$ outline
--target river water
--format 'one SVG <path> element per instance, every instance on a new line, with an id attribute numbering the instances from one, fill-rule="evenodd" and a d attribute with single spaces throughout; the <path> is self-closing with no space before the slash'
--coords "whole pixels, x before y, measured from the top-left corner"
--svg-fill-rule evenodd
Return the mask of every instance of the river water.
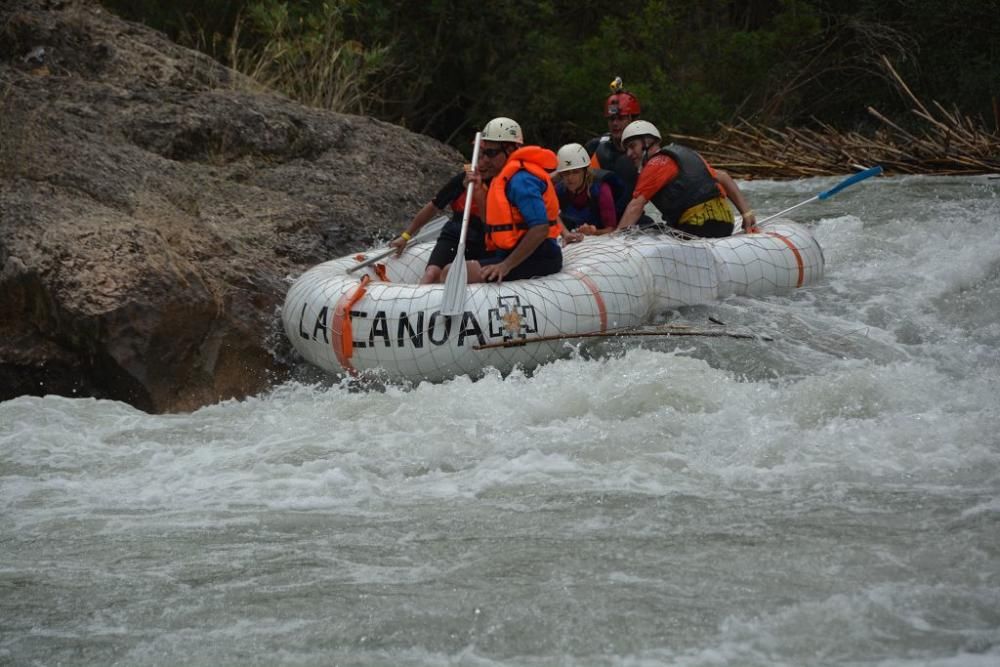
<path id="1" fill-rule="evenodd" d="M 0 665 L 504 665 L 743 666 L 808 665 L 980 667 L 1000 665 L 1000 180 L 987 178 L 900 177 L 872 179 L 796 212 L 794 218 L 814 226 L 828 263 L 821 283 L 785 296 L 725 302 L 668 314 L 673 320 L 705 325 L 710 317 L 775 338 L 769 342 L 726 338 L 640 339 L 597 342 L 533 373 L 369 391 L 338 383 L 289 383 L 264 396 L 206 407 L 192 414 L 151 416 L 110 400 L 23 397 L 0 404 Z M 840 179 L 745 183 L 757 211 L 777 211 L 829 187 Z"/>

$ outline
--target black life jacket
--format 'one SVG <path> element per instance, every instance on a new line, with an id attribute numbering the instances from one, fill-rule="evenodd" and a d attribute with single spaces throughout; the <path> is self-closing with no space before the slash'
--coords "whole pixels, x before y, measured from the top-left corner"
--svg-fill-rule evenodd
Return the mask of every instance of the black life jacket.
<path id="1" fill-rule="evenodd" d="M 623 184 L 624 188 L 622 199 L 626 204 L 632 197 L 638 176 L 635 166 L 624 151 L 619 151 L 615 146 L 609 134 L 605 134 L 595 141 L 588 143 L 588 149 L 593 148 L 592 154 L 596 155 L 601 168 L 615 173 Z"/>
<path id="2" fill-rule="evenodd" d="M 665 222 L 672 227 L 678 225 L 682 214 L 691 207 L 722 195 L 718 185 L 699 154 L 695 150 L 673 143 L 660 148 L 658 154 L 665 154 L 674 160 L 678 167 L 678 175 L 652 196 L 651 201 L 661 213 Z"/>

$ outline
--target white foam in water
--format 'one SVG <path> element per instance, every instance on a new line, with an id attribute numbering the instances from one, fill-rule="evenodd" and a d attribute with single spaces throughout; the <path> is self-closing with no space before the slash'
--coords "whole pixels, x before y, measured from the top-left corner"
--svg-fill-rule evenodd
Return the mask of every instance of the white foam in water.
<path id="1" fill-rule="evenodd" d="M 152 416 L 108 400 L 24 397 L 0 404 L 0 658 L 13 664 L 524 665 L 835 665 L 984 667 L 1000 661 L 1000 323 L 1000 183 L 976 179 L 880 179 L 801 210 L 825 248 L 828 276 L 817 286 L 769 299 L 741 299 L 670 314 L 672 320 L 705 324 L 709 315 L 774 338 L 771 342 L 728 339 L 631 339 L 580 343 L 574 356 L 524 373 L 364 391 L 353 382 L 316 386 L 289 383 L 263 396 L 209 406 L 191 414 Z M 780 210 L 837 180 L 748 183 L 757 211 Z"/>

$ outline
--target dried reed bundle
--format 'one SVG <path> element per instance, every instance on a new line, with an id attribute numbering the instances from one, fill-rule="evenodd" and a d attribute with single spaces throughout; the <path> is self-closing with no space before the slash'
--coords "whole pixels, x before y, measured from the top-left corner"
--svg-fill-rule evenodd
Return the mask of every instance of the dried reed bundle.
<path id="1" fill-rule="evenodd" d="M 870 106 L 867 111 L 883 125 L 871 135 L 836 129 L 815 119 L 815 128 L 777 128 L 757 126 L 743 119 L 736 126 L 724 125 L 718 135 L 711 139 L 671 133 L 671 138 L 694 147 L 713 165 L 741 178 L 763 177 L 776 178 L 840 174 L 878 164 L 890 173 L 916 174 L 921 173 L 964 175 L 1000 173 L 1000 132 L 991 132 L 956 109 L 948 110 L 936 101 L 927 106 L 913 93 L 884 55 L 883 64 L 903 95 L 915 105 L 911 111 L 919 120 L 919 130 L 908 131 Z"/>

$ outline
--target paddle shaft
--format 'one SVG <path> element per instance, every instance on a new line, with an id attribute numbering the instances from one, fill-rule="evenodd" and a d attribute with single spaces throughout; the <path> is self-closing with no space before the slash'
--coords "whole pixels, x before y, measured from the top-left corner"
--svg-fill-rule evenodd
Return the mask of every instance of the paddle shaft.
<path id="1" fill-rule="evenodd" d="M 421 242 L 438 233 L 443 225 L 448 220 L 448 216 L 440 216 L 426 223 L 407 243 L 406 246 Z M 351 273 L 361 268 L 368 266 L 397 252 L 397 248 L 390 248 L 368 258 L 349 268 L 346 272 Z"/>
<path id="2" fill-rule="evenodd" d="M 455 262 L 460 258 L 464 264 L 464 252 L 471 211 L 474 188 L 474 183 L 470 180 L 466 188 L 465 206 L 463 212 L 463 217 L 459 240 L 459 251 L 456 255 Z M 477 171 L 478 167 L 478 157 L 481 139 L 481 133 L 477 133 L 475 137 L 472 158 L 472 167 L 473 171 Z"/>
<path id="3" fill-rule="evenodd" d="M 769 216 L 762 220 L 757 222 L 758 227 L 763 225 L 769 221 L 784 215 L 800 207 L 818 200 L 819 198 L 817 195 L 772 215 Z"/>

